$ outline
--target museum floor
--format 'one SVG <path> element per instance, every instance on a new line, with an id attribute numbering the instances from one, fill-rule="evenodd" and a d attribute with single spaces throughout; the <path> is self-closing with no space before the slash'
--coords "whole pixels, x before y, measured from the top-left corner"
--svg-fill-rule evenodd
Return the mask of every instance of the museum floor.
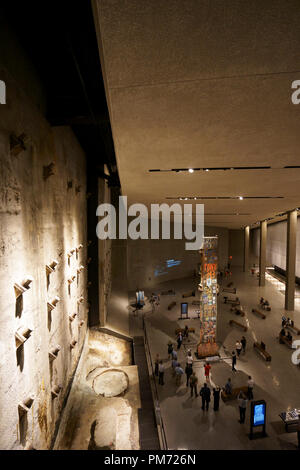
<path id="1" fill-rule="evenodd" d="M 239 424 L 239 413 L 236 399 L 225 404 L 221 399 L 219 412 L 214 412 L 211 405 L 208 412 L 202 412 L 200 398 L 190 398 L 190 391 L 186 386 L 184 376 L 181 385 L 177 387 L 171 373 L 171 363 L 167 359 L 167 344 L 170 339 L 175 342 L 175 329 L 187 325 L 195 328 L 195 334 L 190 335 L 190 342 L 182 345 L 178 355 L 180 363 L 185 364 L 186 349 L 191 348 L 194 352 L 197 341 L 198 319 L 178 320 L 182 293 L 196 287 L 194 280 L 189 279 L 161 284 L 156 292 L 172 289 L 176 291 L 176 296 L 162 295 L 160 305 L 153 314 L 149 307 L 145 307 L 146 327 L 153 361 L 158 352 L 165 362 L 165 386 L 157 385 L 162 417 L 169 449 L 287 449 L 292 450 L 297 448 L 297 433 L 292 431 L 286 433 L 284 425 L 279 416 L 280 412 L 299 406 L 300 394 L 300 368 L 293 364 L 291 360 L 292 350 L 278 341 L 278 334 L 281 328 L 281 317 L 284 311 L 284 296 L 281 286 L 274 281 L 267 280 L 265 287 L 258 287 L 257 277 L 235 269 L 231 279 L 237 289 L 237 294 L 246 313 L 245 318 L 238 318 L 230 310 L 230 306 L 222 303 L 223 295 L 219 295 L 218 316 L 218 339 L 222 345 L 220 349 L 221 355 L 224 359 L 212 365 L 211 386 L 218 385 L 222 387 L 230 376 L 234 386 L 245 385 L 249 374 L 255 380 L 254 399 L 265 399 L 267 403 L 267 437 L 262 439 L 249 440 L 249 406 L 247 410 L 245 425 Z M 225 359 L 234 348 L 236 340 L 241 338 L 244 333 L 247 340 L 247 353 L 238 360 L 236 373 L 231 371 L 231 360 Z M 251 309 L 257 306 L 260 296 L 268 299 L 272 308 L 271 312 L 267 312 L 265 321 L 251 313 Z M 253 344 L 256 340 L 265 342 L 267 351 L 272 355 L 272 362 L 265 362 L 253 349 Z M 130 332 L 133 336 L 141 334 L 142 318 L 131 315 Z M 203 361 L 195 361 L 194 366 L 201 387 L 204 382 Z M 228 325 L 229 319 L 235 319 L 249 327 L 245 334 L 241 329 Z M 296 310 L 289 315 L 296 325 L 300 325 L 300 307 L 296 299 Z M 190 306 L 195 297 L 186 298 L 189 303 L 189 317 L 195 316 L 196 307 Z M 166 306 L 174 300 L 178 303 L 170 312 Z M 229 281 L 223 281 L 224 286 Z"/>

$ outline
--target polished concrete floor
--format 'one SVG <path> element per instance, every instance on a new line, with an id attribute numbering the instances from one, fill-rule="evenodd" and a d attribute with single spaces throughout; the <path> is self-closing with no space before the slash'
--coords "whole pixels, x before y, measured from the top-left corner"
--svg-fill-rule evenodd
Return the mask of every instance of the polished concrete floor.
<path id="1" fill-rule="evenodd" d="M 190 398 L 190 391 L 186 386 L 184 377 L 180 386 L 176 386 L 171 373 L 171 362 L 167 358 L 167 344 L 169 340 L 175 341 L 175 329 L 186 324 L 195 328 L 195 334 L 190 334 L 189 343 L 183 344 L 179 352 L 179 360 L 185 365 L 186 350 L 190 348 L 195 351 L 198 337 L 199 323 L 198 319 L 178 320 L 183 293 L 196 287 L 196 281 L 191 279 L 170 282 L 161 284 L 156 292 L 174 288 L 177 295 L 161 295 L 160 305 L 152 312 L 149 305 L 145 306 L 144 311 L 152 358 L 158 353 L 163 360 L 166 368 L 164 386 L 157 385 L 161 410 L 169 449 L 287 449 L 292 450 L 297 448 L 297 433 L 292 429 L 287 434 L 284 425 L 279 416 L 280 412 L 300 406 L 300 368 L 292 363 L 291 356 L 293 351 L 285 345 L 279 344 L 278 335 L 281 328 L 281 318 L 284 311 L 284 296 L 280 285 L 267 280 L 265 287 L 258 287 L 257 278 L 236 268 L 231 278 L 246 314 L 244 318 L 239 318 L 230 311 L 230 306 L 222 303 L 223 296 L 220 292 L 218 310 L 218 338 L 222 360 L 212 365 L 212 372 L 209 386 L 223 386 L 230 376 L 234 386 L 246 385 L 248 374 L 255 380 L 254 399 L 265 399 L 267 403 L 267 438 L 249 440 L 249 404 L 244 426 L 239 423 L 238 405 L 236 400 L 225 403 L 221 400 L 219 412 L 214 412 L 211 405 L 208 412 L 201 410 L 201 398 Z M 236 340 L 241 338 L 244 333 L 247 340 L 246 354 L 237 361 L 237 372 L 231 372 L 231 360 L 226 358 L 234 348 Z M 266 312 L 267 318 L 264 320 L 251 313 L 251 309 L 257 307 L 260 296 L 268 299 L 272 308 L 271 312 Z M 253 349 L 253 344 L 256 340 L 265 342 L 267 351 L 272 355 L 272 362 L 265 362 Z M 130 316 L 130 333 L 135 335 L 141 332 L 141 313 L 138 317 Z M 204 382 L 203 361 L 195 361 L 194 366 L 201 387 Z M 248 327 L 247 333 L 227 323 L 232 319 L 236 319 Z M 300 326 L 300 310 L 298 305 L 295 312 L 289 312 L 290 318 L 294 319 L 296 325 Z M 191 305 L 196 296 L 188 299 L 190 317 L 194 317 L 196 308 Z M 178 303 L 170 312 L 167 307 L 174 300 Z M 227 280 L 222 283 L 227 284 Z"/>

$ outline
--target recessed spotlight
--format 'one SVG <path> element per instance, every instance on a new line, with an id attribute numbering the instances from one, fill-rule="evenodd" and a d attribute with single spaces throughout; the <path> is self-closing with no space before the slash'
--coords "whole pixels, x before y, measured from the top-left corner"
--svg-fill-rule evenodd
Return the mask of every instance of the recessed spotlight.
<path id="1" fill-rule="evenodd" d="M 185 199 L 186 200 L 188 200 L 187 196 Z"/>
<path id="2" fill-rule="evenodd" d="M 239 200 L 243 200 L 243 197 L 241 196 L 239 196 Z"/>
<path id="3" fill-rule="evenodd" d="M 194 200 L 197 200 L 197 197 L 194 197 Z"/>
<path id="4" fill-rule="evenodd" d="M 189 173 L 193 173 L 194 171 L 195 170 L 191 168 L 187 171 L 189 171 Z"/>
<path id="5" fill-rule="evenodd" d="M 208 172 L 210 170 L 207 168 L 204 170 Z"/>

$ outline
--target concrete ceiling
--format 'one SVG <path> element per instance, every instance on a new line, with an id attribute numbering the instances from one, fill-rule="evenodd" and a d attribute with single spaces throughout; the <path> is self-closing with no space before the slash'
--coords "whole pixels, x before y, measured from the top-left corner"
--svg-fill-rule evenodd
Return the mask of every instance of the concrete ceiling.
<path id="1" fill-rule="evenodd" d="M 146 203 L 179 202 L 165 199 L 170 197 L 237 196 L 282 196 L 282 199 L 237 199 L 196 201 L 205 203 L 205 222 L 209 225 L 237 228 L 300 206 L 300 169 L 282 169 L 288 165 L 300 165 L 300 107 L 291 103 L 291 82 L 300 78 L 300 15 L 299 0 L 253 0 L 249 2 L 239 0 L 94 0 L 93 7 L 117 161 L 123 194 L 128 196 L 129 203 L 140 202 Z M 198 171 L 191 174 L 187 172 L 148 172 L 149 169 L 236 167 L 271 165 L 272 169 L 260 170 Z"/>

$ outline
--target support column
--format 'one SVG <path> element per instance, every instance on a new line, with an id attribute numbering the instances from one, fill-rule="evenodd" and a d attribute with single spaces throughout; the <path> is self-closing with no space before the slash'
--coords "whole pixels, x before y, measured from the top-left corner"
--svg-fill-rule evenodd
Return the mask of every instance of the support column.
<path id="1" fill-rule="evenodd" d="M 296 244 L 297 222 L 297 211 L 296 210 L 288 212 L 287 227 L 287 237 L 286 260 L 286 277 L 285 300 L 285 310 L 294 310 L 295 284 L 295 277 L 296 255 Z"/>
<path id="2" fill-rule="evenodd" d="M 260 224 L 260 246 L 259 267 L 259 286 L 265 286 L 265 280 L 266 260 L 266 253 L 267 231 L 267 222 L 265 221 L 261 221 Z"/>
<path id="3" fill-rule="evenodd" d="M 249 268 L 249 243 L 250 227 L 248 226 L 246 226 L 244 230 L 244 259 L 243 270 L 244 272 L 248 272 Z"/>

